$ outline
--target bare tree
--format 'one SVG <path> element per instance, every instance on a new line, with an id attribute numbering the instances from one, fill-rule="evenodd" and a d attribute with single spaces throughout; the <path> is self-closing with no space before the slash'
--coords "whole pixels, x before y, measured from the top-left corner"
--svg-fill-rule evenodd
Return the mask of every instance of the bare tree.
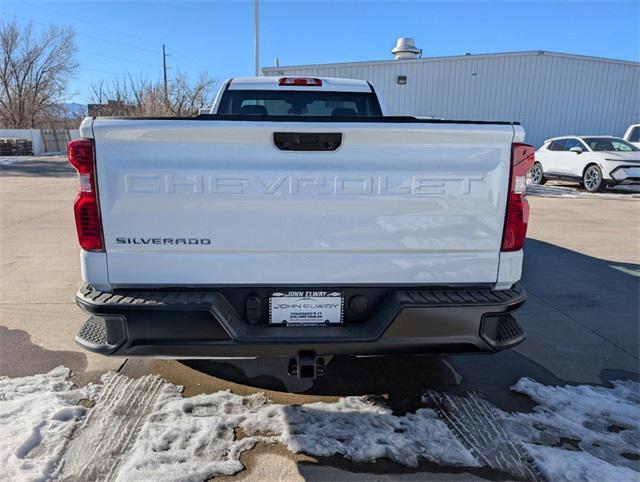
<path id="1" fill-rule="evenodd" d="M 98 83 L 91 84 L 89 111 L 89 115 L 114 116 L 138 115 L 135 110 L 137 105 L 136 96 L 129 87 L 127 80 L 114 79 L 109 82 L 103 80 Z"/>
<path id="2" fill-rule="evenodd" d="M 76 73 L 79 65 L 76 59 L 75 34 L 70 28 L 52 26 L 39 35 L 35 35 L 31 24 L 20 28 L 15 21 L 0 23 L 0 119 L 6 128 L 34 128 L 38 122 L 51 116 L 58 104 L 65 100 L 70 81 Z"/>
<path id="3" fill-rule="evenodd" d="M 91 115 L 130 116 L 188 116 L 197 114 L 200 109 L 211 105 L 212 101 L 213 89 L 216 83 L 206 72 L 200 73 L 197 78 L 191 79 L 185 74 L 179 71 L 169 82 L 167 96 L 169 101 L 165 103 L 163 82 L 159 81 L 152 81 L 131 77 L 100 82 L 91 86 Z"/>
<path id="4" fill-rule="evenodd" d="M 186 116 L 196 114 L 203 108 L 211 106 L 212 100 L 212 91 L 215 84 L 214 80 L 208 77 L 206 73 L 201 72 L 197 78 L 192 81 L 182 72 L 178 73 L 169 85 L 168 92 L 169 101 L 168 106 L 171 113 L 176 116 Z"/>

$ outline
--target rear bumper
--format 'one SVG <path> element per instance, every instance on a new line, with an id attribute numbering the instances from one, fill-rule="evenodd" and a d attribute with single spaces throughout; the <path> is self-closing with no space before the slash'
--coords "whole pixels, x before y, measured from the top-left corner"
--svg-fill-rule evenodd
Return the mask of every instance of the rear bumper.
<path id="1" fill-rule="evenodd" d="M 512 347 L 524 340 L 525 332 L 511 314 L 525 302 L 526 295 L 521 286 L 515 284 L 511 289 L 500 291 L 485 289 L 390 289 L 377 306 L 373 315 L 363 321 L 328 327 L 278 327 L 261 324 L 252 325 L 243 318 L 220 291 L 120 291 L 113 293 L 102 292 L 89 285 L 83 285 L 76 295 L 77 304 L 91 315 L 75 338 L 84 349 L 111 356 L 176 358 L 256 357 L 269 356 L 295 356 L 303 351 L 321 355 L 360 355 L 415 354 L 443 352 L 493 352 Z"/>

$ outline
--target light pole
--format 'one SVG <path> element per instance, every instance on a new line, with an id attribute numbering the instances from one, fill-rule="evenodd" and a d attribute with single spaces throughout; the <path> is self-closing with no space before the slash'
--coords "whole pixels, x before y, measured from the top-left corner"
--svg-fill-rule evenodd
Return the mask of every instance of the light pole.
<path id="1" fill-rule="evenodd" d="M 257 78 L 260 74 L 259 53 L 259 0 L 254 0 L 254 74 Z"/>

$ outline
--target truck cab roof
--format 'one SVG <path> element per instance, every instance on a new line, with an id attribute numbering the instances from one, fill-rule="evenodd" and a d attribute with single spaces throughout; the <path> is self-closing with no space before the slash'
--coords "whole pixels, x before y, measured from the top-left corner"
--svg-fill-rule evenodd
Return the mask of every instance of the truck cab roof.
<path id="1" fill-rule="evenodd" d="M 338 78 L 320 77 L 290 76 L 272 77 L 242 77 L 229 79 L 226 83 L 226 88 L 230 90 L 275 90 L 290 89 L 298 91 L 301 90 L 306 90 L 342 92 L 360 92 L 369 93 L 373 92 L 373 88 L 369 82 L 362 80 Z M 296 80 L 309 81 L 309 85 L 302 85 L 290 83 L 285 85 L 285 82 L 292 82 Z"/>

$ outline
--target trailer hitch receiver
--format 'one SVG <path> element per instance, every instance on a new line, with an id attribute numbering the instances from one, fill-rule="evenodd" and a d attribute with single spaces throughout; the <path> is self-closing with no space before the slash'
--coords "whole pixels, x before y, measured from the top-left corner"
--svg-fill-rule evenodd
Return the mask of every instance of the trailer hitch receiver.
<path id="1" fill-rule="evenodd" d="M 288 371 L 289 375 L 296 376 L 300 379 L 314 379 L 324 374 L 325 368 L 325 362 L 324 358 L 316 356 L 313 352 L 300 352 L 298 356 L 289 360 Z"/>

